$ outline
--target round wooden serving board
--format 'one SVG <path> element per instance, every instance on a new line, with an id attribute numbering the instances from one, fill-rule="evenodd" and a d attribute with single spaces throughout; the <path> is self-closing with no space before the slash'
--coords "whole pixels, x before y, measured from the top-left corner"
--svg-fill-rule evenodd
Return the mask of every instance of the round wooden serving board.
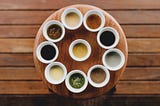
<path id="1" fill-rule="evenodd" d="M 86 98 L 90 98 L 98 96 L 103 94 L 107 92 L 116 85 L 121 75 L 124 71 L 125 70 L 128 56 L 128 50 L 126 38 L 124 33 L 122 29 L 116 20 L 109 14 L 103 10 L 99 8 L 93 6 L 87 5 L 73 5 L 61 9 L 55 12 L 48 17 L 42 25 L 39 30 L 37 34 L 35 39 L 34 50 L 34 60 L 35 66 L 37 71 L 41 73 L 42 79 L 45 83 L 48 88 L 57 94 L 68 97 L 85 99 Z M 104 87 L 100 88 L 96 88 L 92 87 L 88 82 L 88 88 L 87 86 L 86 90 L 81 93 L 75 94 L 77 93 L 72 93 L 68 91 L 65 85 L 65 80 L 62 84 L 58 85 L 53 85 L 47 82 L 44 76 L 44 71 L 46 66 L 47 65 L 42 63 L 37 59 L 35 51 L 36 53 L 36 51 L 37 46 L 42 42 L 46 40 L 45 39 L 42 34 L 42 30 L 44 23 L 45 23 L 50 20 L 56 20 L 61 21 L 60 18 L 63 10 L 69 7 L 73 7 L 77 8 L 81 11 L 83 15 L 88 11 L 93 9 L 97 9 L 103 12 L 106 21 L 105 26 L 109 26 L 114 28 L 118 31 L 120 38 L 120 40 L 116 48 L 120 49 L 124 54 L 125 56 L 125 63 L 123 67 L 120 70 L 116 71 L 109 71 L 110 73 L 110 80 L 108 84 Z M 73 31 L 70 31 L 66 29 L 66 33 L 64 39 L 59 42 L 55 43 L 57 46 L 59 50 L 59 55 L 57 60 L 56 61 L 62 62 L 66 67 L 68 72 L 72 71 L 70 70 L 78 69 L 83 71 L 87 74 L 89 68 L 93 66 L 94 65 L 99 64 L 103 65 L 102 62 L 102 57 L 103 53 L 107 50 L 101 48 L 98 44 L 96 39 L 97 35 L 98 32 L 93 33 L 86 30 L 83 25 L 78 29 Z M 72 59 L 69 54 L 69 45 L 70 45 L 72 41 L 76 40 L 77 39 L 84 39 L 90 43 L 92 51 L 90 56 L 87 60 L 82 62 L 78 62 Z"/>

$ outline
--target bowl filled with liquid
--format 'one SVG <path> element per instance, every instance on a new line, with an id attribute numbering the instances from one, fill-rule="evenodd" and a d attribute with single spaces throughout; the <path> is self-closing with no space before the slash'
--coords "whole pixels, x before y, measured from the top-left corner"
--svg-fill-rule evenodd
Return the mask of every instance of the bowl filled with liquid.
<path id="1" fill-rule="evenodd" d="M 108 68 L 108 69 L 112 71 L 116 71 L 123 67 L 123 66 L 125 62 L 125 57 L 122 51 L 116 48 L 112 49 L 110 49 L 106 51 L 103 55 L 102 60 L 104 66 Z"/>
<path id="2" fill-rule="evenodd" d="M 112 27 L 105 27 L 101 29 L 97 34 L 97 41 L 100 46 L 105 49 L 110 49 L 116 47 L 118 43 L 120 38 L 119 39 L 119 34 L 116 29 L 115 29 Z"/>
<path id="3" fill-rule="evenodd" d="M 39 61 L 41 61 L 43 63 L 50 63 L 56 60 L 58 56 L 59 52 L 58 48 L 53 42 L 47 41 L 43 41 L 45 42 L 40 43 L 37 48 L 36 51 L 36 55 Z"/>
<path id="4" fill-rule="evenodd" d="M 89 69 L 89 70 L 87 74 L 87 77 L 89 82 L 93 87 L 100 88 L 106 86 L 110 79 L 110 74 L 107 68 L 101 65 L 95 65 L 93 66 Z"/>
<path id="5" fill-rule="evenodd" d="M 49 64 L 48 64 L 46 68 L 45 69 L 45 73 L 44 73 L 46 80 L 50 83 L 55 85 L 58 84 L 62 83 L 65 79 L 67 73 L 67 69 L 66 68 L 62 63 L 58 62 L 53 62 Z"/>
<path id="6" fill-rule="evenodd" d="M 81 39 L 76 39 L 78 40 L 75 40 L 70 44 L 69 49 L 69 53 L 72 59 L 76 60 L 77 61 L 84 61 L 89 58 L 89 57 L 91 53 L 91 47 L 89 43 L 85 40 Z"/>
<path id="7" fill-rule="evenodd" d="M 105 23 L 105 18 L 102 12 L 98 10 L 91 10 L 86 13 L 85 14 L 83 19 L 83 23 L 85 27 L 88 31 L 95 32 L 99 31 L 100 29 L 104 27 Z"/>
<path id="8" fill-rule="evenodd" d="M 83 16 L 81 12 L 81 11 L 76 8 L 68 8 L 64 10 L 61 16 L 61 20 L 63 24 L 67 29 L 72 30 L 78 29 L 82 24 L 83 20 Z"/>

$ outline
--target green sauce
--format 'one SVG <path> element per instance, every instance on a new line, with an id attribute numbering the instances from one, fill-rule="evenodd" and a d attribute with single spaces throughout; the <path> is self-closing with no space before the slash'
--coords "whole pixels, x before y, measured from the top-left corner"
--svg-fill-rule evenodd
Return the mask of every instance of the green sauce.
<path id="1" fill-rule="evenodd" d="M 85 80 L 83 76 L 79 73 L 74 73 L 76 74 L 71 75 L 69 79 L 69 81 L 70 85 L 74 88 L 81 88 L 84 84 Z"/>

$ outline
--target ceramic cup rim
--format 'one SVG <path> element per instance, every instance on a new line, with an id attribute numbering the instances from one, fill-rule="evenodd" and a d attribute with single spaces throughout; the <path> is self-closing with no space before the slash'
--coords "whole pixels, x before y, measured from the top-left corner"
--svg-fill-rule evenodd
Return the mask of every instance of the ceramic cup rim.
<path id="1" fill-rule="evenodd" d="M 67 75 L 65 80 L 65 84 L 68 90 L 74 93 L 81 93 L 82 92 L 87 88 L 88 82 L 86 74 L 82 71 L 80 70 L 74 70 L 70 71 Z M 76 88 L 78 89 L 72 87 L 69 82 L 69 79 L 71 75 L 76 74 L 74 73 L 79 73 L 80 74 L 84 77 L 85 81 L 84 85 L 80 88 Z"/>
<path id="2" fill-rule="evenodd" d="M 76 8 L 66 8 L 63 12 L 61 16 L 61 21 L 66 28 L 70 30 L 74 30 L 79 28 L 82 24 L 83 20 L 83 16 L 80 10 Z M 68 13 L 72 13 L 73 11 L 75 13 L 79 16 L 80 20 L 80 21 L 78 25 L 74 27 L 71 27 L 66 24 L 65 19 L 65 18 Z"/>
<path id="3" fill-rule="evenodd" d="M 111 71 L 116 71 L 122 68 L 125 62 L 125 57 L 122 51 L 116 48 L 112 48 L 114 49 L 110 49 L 106 51 L 105 51 L 102 57 L 102 59 L 103 65 Z M 119 65 L 114 67 L 109 66 L 106 61 L 106 59 L 105 59 L 107 54 L 111 52 L 115 52 L 118 53 L 121 58 L 121 61 Z"/>
<path id="4" fill-rule="evenodd" d="M 44 24 L 43 29 L 43 36 L 44 36 L 46 40 L 53 42 L 58 42 L 62 40 L 64 38 L 65 34 L 65 30 L 64 25 L 60 22 L 56 20 L 52 20 L 48 21 Z M 60 37 L 56 39 L 53 39 L 48 36 L 47 29 L 50 28 L 48 27 L 52 25 L 55 24 L 61 27 L 62 31 L 62 33 Z"/>
<path id="5" fill-rule="evenodd" d="M 62 83 L 65 79 L 67 74 L 67 70 L 65 66 L 63 66 L 65 65 L 60 62 L 53 62 L 51 63 L 46 66 L 44 74 L 45 74 L 45 79 L 50 83 L 56 85 Z M 53 66 L 57 66 L 61 67 L 64 73 L 63 77 L 59 80 L 57 81 L 52 79 L 49 74 L 50 70 Z"/>
<path id="6" fill-rule="evenodd" d="M 41 61 L 41 62 L 46 64 L 50 63 L 54 61 L 58 58 L 59 52 L 58 48 L 53 42 L 49 41 L 45 41 L 41 43 L 40 43 L 37 48 L 36 51 L 36 55 L 39 61 Z M 47 45 L 50 45 L 54 47 L 56 51 L 55 57 L 53 59 L 49 60 L 45 60 L 41 55 L 41 49 L 45 46 Z"/>
<path id="7" fill-rule="evenodd" d="M 91 46 L 90 45 L 86 40 L 82 39 L 77 39 L 75 40 L 70 44 L 69 49 L 69 53 L 72 59 L 74 59 L 76 61 L 84 61 L 88 59 L 90 57 L 91 53 Z M 73 52 L 73 48 L 76 44 L 80 43 L 84 44 L 87 48 L 88 52 L 87 52 L 86 56 L 85 56 L 81 58 L 76 57 Z"/>
<path id="8" fill-rule="evenodd" d="M 100 46 L 105 49 L 110 49 L 116 47 L 119 42 L 120 36 L 119 38 L 119 34 L 115 28 L 111 27 L 105 27 L 103 28 L 98 32 L 97 37 L 97 41 Z M 106 46 L 102 44 L 100 40 L 100 36 L 101 36 L 103 32 L 106 32 L 104 31 L 109 31 L 113 33 L 115 37 L 115 40 L 113 44 L 109 46 Z"/>
<path id="9" fill-rule="evenodd" d="M 102 65 L 96 65 L 92 66 L 89 70 L 87 74 L 87 77 L 89 82 L 93 87 L 100 88 L 106 86 L 109 82 L 110 78 L 110 74 L 108 69 Z M 96 68 L 100 68 L 103 69 L 106 75 L 106 77 L 104 81 L 100 83 L 96 83 L 93 81 L 92 80 L 90 76 L 91 76 L 91 72 Z"/>
<path id="10" fill-rule="evenodd" d="M 105 17 L 103 13 L 99 10 L 89 10 L 89 11 L 85 13 L 83 20 L 83 24 L 88 31 L 95 32 L 99 31 L 100 29 L 104 27 L 105 23 Z M 98 28 L 94 29 L 88 27 L 87 23 L 86 23 L 88 16 L 93 15 L 91 14 L 95 14 L 98 15 L 101 19 L 101 24 Z"/>

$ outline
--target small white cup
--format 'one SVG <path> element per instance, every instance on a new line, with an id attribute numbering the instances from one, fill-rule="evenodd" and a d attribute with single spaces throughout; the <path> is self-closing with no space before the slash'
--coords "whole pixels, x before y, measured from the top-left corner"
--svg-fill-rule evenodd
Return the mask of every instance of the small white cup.
<path id="1" fill-rule="evenodd" d="M 86 74 L 82 71 L 80 70 L 73 70 L 69 72 L 66 78 L 65 83 L 68 90 L 74 93 L 79 93 L 83 91 L 87 88 L 88 82 Z M 84 78 L 85 81 L 83 86 L 80 88 L 73 88 L 70 84 L 69 80 L 72 74 L 73 75 L 74 74 L 77 73 L 81 74 Z"/>
<path id="2" fill-rule="evenodd" d="M 46 22 L 43 27 L 43 36 L 44 36 L 46 40 L 54 42 L 58 42 L 64 38 L 65 33 L 65 29 L 62 23 L 56 20 L 51 20 L 47 22 Z M 47 29 L 52 25 L 54 25 L 54 24 L 59 26 L 61 28 L 62 32 L 61 36 L 59 38 L 55 39 L 50 38 L 47 33 Z"/>
<path id="3" fill-rule="evenodd" d="M 91 47 L 89 43 L 85 40 L 81 39 L 78 39 L 74 41 L 70 44 L 69 49 L 69 53 L 72 58 L 77 61 L 84 61 L 89 58 L 89 57 L 91 53 Z M 88 52 L 87 52 L 86 56 L 85 56 L 81 58 L 76 57 L 73 53 L 73 47 L 77 44 L 79 44 L 80 43 L 84 44 L 87 48 Z"/>
<path id="4" fill-rule="evenodd" d="M 91 67 L 88 72 L 87 75 L 88 80 L 90 84 L 94 87 L 99 88 L 103 87 L 107 85 L 110 79 L 110 74 L 106 67 L 105 67 L 101 65 L 95 65 Z M 104 71 L 106 75 L 106 77 L 104 81 L 100 83 L 96 83 L 93 81 L 92 80 L 90 76 L 91 76 L 91 72 L 95 69 L 97 68 L 101 68 L 100 69 L 104 70 Z"/>
<path id="5" fill-rule="evenodd" d="M 85 27 L 88 31 L 95 32 L 99 31 L 100 29 L 104 27 L 105 23 L 105 18 L 102 12 L 98 10 L 91 10 L 86 13 L 85 14 L 83 19 L 83 23 Z M 94 15 L 92 14 L 98 15 L 101 19 L 101 23 L 99 27 L 95 29 L 90 29 L 92 28 L 88 27 L 87 22 L 86 22 L 88 17 L 91 15 Z M 93 21 L 93 23 L 94 23 L 94 22 Z"/>
<path id="6" fill-rule="evenodd" d="M 66 68 L 62 63 L 58 62 L 53 62 L 49 64 L 48 64 L 46 68 L 45 69 L 45 74 L 44 72 L 46 80 L 50 83 L 56 85 L 61 83 L 65 80 L 67 73 L 67 69 Z M 50 73 L 50 71 L 53 66 L 58 66 L 62 68 L 64 74 L 62 78 L 59 80 L 53 80 L 55 79 L 51 78 Z"/>
<path id="7" fill-rule="evenodd" d="M 105 27 L 103 28 L 98 32 L 97 37 L 97 41 L 100 46 L 105 49 L 108 49 L 113 48 L 118 44 L 120 37 L 119 39 L 119 34 L 116 29 L 115 29 L 111 27 Z M 109 31 L 113 33 L 115 37 L 115 39 L 114 43 L 110 46 L 103 45 L 100 40 L 101 34 L 106 31 Z"/>
<path id="8" fill-rule="evenodd" d="M 115 49 L 110 49 L 104 52 L 106 53 L 103 54 L 102 61 L 104 66 L 108 69 L 112 71 L 116 71 L 123 67 L 123 66 L 125 62 L 125 57 L 123 53 L 121 53 L 123 52 L 118 49 L 114 48 Z M 120 62 L 117 66 L 113 66 L 115 67 L 109 65 L 108 61 L 105 59 L 107 58 L 106 55 L 107 57 L 109 53 L 118 53 L 116 55 L 120 56 Z"/>
<path id="9" fill-rule="evenodd" d="M 66 28 L 70 30 L 74 30 L 79 28 L 82 24 L 83 20 L 83 16 L 81 12 L 81 11 L 76 8 L 68 8 L 64 10 L 61 16 L 61 21 Z M 79 24 L 78 22 L 77 26 L 71 27 L 67 25 L 65 20 L 66 16 L 70 13 L 74 13 L 78 15 L 80 19 Z M 74 21 L 74 20 L 73 19 L 73 21 Z"/>
<path id="10" fill-rule="evenodd" d="M 36 50 L 36 55 L 39 61 L 43 62 L 41 63 L 46 63 L 47 64 L 52 62 L 56 60 L 58 56 L 59 52 L 59 51 L 56 45 L 52 42 L 48 41 L 43 41 L 45 42 L 40 43 Z M 56 51 L 56 53 L 53 59 L 49 60 L 45 60 L 41 55 L 41 49 L 45 46 L 47 45 L 50 45 L 54 47 Z"/>

